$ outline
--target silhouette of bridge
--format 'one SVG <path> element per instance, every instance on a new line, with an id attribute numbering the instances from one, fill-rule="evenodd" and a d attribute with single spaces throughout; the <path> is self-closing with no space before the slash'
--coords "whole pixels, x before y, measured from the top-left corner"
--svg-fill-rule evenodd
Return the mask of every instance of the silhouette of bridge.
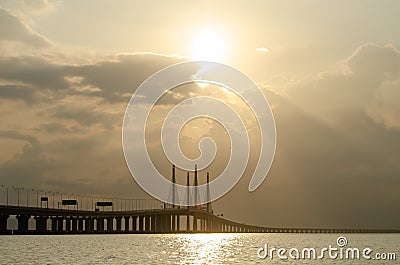
<path id="1" fill-rule="evenodd" d="M 68 234 L 117 233 L 227 233 L 233 233 L 264 232 L 269 233 L 396 233 L 400 230 L 354 229 L 326 229 L 304 228 L 280 228 L 264 227 L 235 222 L 214 214 L 211 204 L 179 207 L 173 204 L 169 205 L 156 200 L 144 199 L 123 199 L 86 195 L 74 195 L 63 193 L 0 185 L 3 195 L 0 201 L 0 234 Z M 11 219 L 15 217 L 17 221 L 17 227 L 11 228 Z M 172 179 L 175 184 L 175 169 L 173 165 Z M 196 169 L 194 183 L 198 184 Z M 175 194 L 172 190 L 173 203 L 175 200 Z M 189 188 L 189 172 L 187 178 L 187 184 Z M 209 176 L 207 172 L 207 183 L 209 183 Z"/>

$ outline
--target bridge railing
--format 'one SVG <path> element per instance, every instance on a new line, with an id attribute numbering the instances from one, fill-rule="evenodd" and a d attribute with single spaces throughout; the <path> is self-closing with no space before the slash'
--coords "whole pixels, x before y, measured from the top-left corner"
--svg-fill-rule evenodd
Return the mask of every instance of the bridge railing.
<path id="1" fill-rule="evenodd" d="M 161 209 L 165 207 L 164 203 L 154 199 L 120 198 L 99 195 L 75 194 L 63 192 L 57 192 L 45 190 L 24 187 L 0 185 L 0 205 L 44 208 L 77 210 L 100 211 L 122 211 L 145 210 Z"/>

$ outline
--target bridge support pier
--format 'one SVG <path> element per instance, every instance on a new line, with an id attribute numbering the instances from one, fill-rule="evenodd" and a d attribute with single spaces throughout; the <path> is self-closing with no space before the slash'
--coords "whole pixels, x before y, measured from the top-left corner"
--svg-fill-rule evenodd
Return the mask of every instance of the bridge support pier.
<path id="1" fill-rule="evenodd" d="M 107 232 L 112 232 L 113 230 L 113 223 L 114 217 L 108 217 L 106 218 L 107 222 Z"/>
<path id="2" fill-rule="evenodd" d="M 144 230 L 144 216 L 138 216 L 139 220 L 139 230 L 138 228 L 139 232 L 143 232 Z"/>
<path id="3" fill-rule="evenodd" d="M 27 234 L 28 230 L 28 220 L 29 220 L 31 216 L 27 215 L 19 215 L 16 217 L 18 221 L 18 234 Z"/>
<path id="4" fill-rule="evenodd" d="M 63 232 L 64 230 L 64 217 L 58 217 L 56 218 L 57 222 L 57 231 L 59 232 Z"/>
<path id="5" fill-rule="evenodd" d="M 87 217 L 83 220 L 85 220 L 85 233 L 92 233 L 93 231 L 94 223 L 94 219 L 89 217 Z"/>
<path id="6" fill-rule="evenodd" d="M 137 231 L 137 218 L 139 217 L 135 216 L 132 216 L 132 231 L 135 232 Z"/>
<path id="7" fill-rule="evenodd" d="M 97 217 L 97 227 L 96 232 L 101 233 L 105 232 L 104 231 L 104 217 Z"/>
<path id="8" fill-rule="evenodd" d="M 122 217 L 121 216 L 117 216 L 116 218 L 115 216 L 116 222 L 116 230 L 117 232 L 121 232 L 122 231 L 121 226 Z"/>
<path id="9" fill-rule="evenodd" d="M 124 231 L 126 232 L 130 231 L 130 227 L 129 224 L 130 220 L 130 216 L 125 216 L 124 219 L 125 226 Z"/>
<path id="10" fill-rule="evenodd" d="M 151 232 L 156 232 L 156 217 L 157 216 L 153 215 L 151 217 L 150 215 L 151 221 Z"/>
<path id="11" fill-rule="evenodd" d="M 171 232 L 171 215 L 165 215 L 164 218 L 164 231 L 168 233 L 169 232 Z"/>
<path id="12" fill-rule="evenodd" d="M 73 232 L 77 232 L 78 230 L 78 219 L 75 217 L 71 217 L 72 224 L 71 225 L 71 231 Z"/>
<path id="13" fill-rule="evenodd" d="M 149 216 L 145 216 L 145 230 L 146 232 L 150 232 L 151 230 L 151 226 L 150 228 L 151 222 L 151 217 Z"/>
<path id="14" fill-rule="evenodd" d="M 66 223 L 65 230 L 66 232 L 70 232 L 71 230 L 71 219 L 70 217 L 66 217 L 65 219 Z"/>
<path id="15" fill-rule="evenodd" d="M 36 222 L 36 233 L 41 234 L 45 233 L 47 229 L 47 221 L 48 217 L 46 216 L 36 216 L 34 218 Z"/>
<path id="16" fill-rule="evenodd" d="M 155 218 L 156 227 L 155 231 L 159 233 L 160 232 L 162 231 L 162 220 L 161 215 L 156 215 Z"/>
<path id="17" fill-rule="evenodd" d="M 193 218 L 193 232 L 197 232 L 197 217 L 194 213 Z"/>
<path id="18" fill-rule="evenodd" d="M 171 231 L 174 232 L 176 228 L 176 215 L 172 214 L 170 218 L 172 219 L 171 227 Z"/>
<path id="19" fill-rule="evenodd" d="M 186 231 L 189 232 L 190 230 L 190 218 L 189 209 L 188 212 L 186 216 Z"/>
<path id="20" fill-rule="evenodd" d="M 1 215 L 0 216 L 0 234 L 7 234 L 7 221 L 9 217 L 9 215 L 3 214 Z"/>
<path id="21" fill-rule="evenodd" d="M 79 232 L 83 232 L 85 230 L 84 227 L 84 219 L 83 217 L 79 217 L 78 219 L 78 223 L 77 230 Z"/>
<path id="22" fill-rule="evenodd" d="M 50 217 L 51 221 L 51 232 L 53 233 L 57 232 L 57 217 Z"/>

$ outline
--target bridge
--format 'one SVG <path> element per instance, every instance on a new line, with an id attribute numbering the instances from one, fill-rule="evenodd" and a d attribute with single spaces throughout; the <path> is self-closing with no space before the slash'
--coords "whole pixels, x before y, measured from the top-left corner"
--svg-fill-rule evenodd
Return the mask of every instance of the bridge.
<path id="1" fill-rule="evenodd" d="M 91 234 L 114 233 L 252 233 L 380 233 L 399 233 L 399 230 L 365 229 L 325 229 L 307 228 L 279 228 L 255 226 L 228 220 L 221 215 L 215 215 L 209 202 L 205 205 L 186 206 L 168 205 L 157 200 L 143 199 L 126 199 L 87 195 L 77 195 L 55 192 L 0 185 L 0 234 Z M 11 219 L 17 222 L 16 227 L 11 228 Z M 175 184 L 175 168 L 173 166 L 172 179 Z M 198 185 L 196 169 L 194 183 Z M 189 187 L 189 172 L 186 179 Z M 207 183 L 209 183 L 209 177 L 207 173 Z M 172 193 L 173 199 L 176 194 Z"/>

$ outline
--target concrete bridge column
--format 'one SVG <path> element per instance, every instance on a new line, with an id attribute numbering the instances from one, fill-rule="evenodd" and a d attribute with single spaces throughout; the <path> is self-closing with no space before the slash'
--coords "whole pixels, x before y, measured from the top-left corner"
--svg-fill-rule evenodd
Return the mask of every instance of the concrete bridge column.
<path id="1" fill-rule="evenodd" d="M 210 228 L 209 232 L 218 232 L 217 229 L 216 219 L 215 221 L 213 216 L 211 216 L 210 219 L 210 224 L 209 228 Z"/>
<path id="2" fill-rule="evenodd" d="M 56 228 L 58 228 L 57 223 L 57 219 L 59 218 L 55 217 L 50 217 L 51 221 L 51 232 L 57 232 L 58 229 Z"/>
<path id="3" fill-rule="evenodd" d="M 113 223 L 114 217 L 108 217 L 106 218 L 107 222 L 107 232 L 113 231 Z"/>
<path id="4" fill-rule="evenodd" d="M 146 232 L 150 231 L 150 223 L 151 225 L 150 220 L 150 216 L 145 216 L 143 220 L 144 220 L 144 231 Z"/>
<path id="5" fill-rule="evenodd" d="M 47 221 L 48 217 L 46 216 L 37 216 L 34 218 L 36 222 L 36 232 L 42 234 L 46 232 L 47 228 Z"/>
<path id="6" fill-rule="evenodd" d="M 172 220 L 171 225 L 171 230 L 172 232 L 176 231 L 176 215 L 172 214 L 171 216 Z"/>
<path id="7" fill-rule="evenodd" d="M 203 225 L 201 216 L 199 219 L 198 217 L 198 221 L 197 221 L 199 225 L 198 227 L 198 231 L 201 232 L 202 232 Z"/>
<path id="8" fill-rule="evenodd" d="M 66 229 L 64 229 L 68 232 L 72 231 L 71 230 L 71 217 L 67 217 L 65 218 L 66 224 Z"/>
<path id="9" fill-rule="evenodd" d="M 171 214 L 170 216 L 169 214 L 165 216 L 165 231 L 167 232 L 171 232 Z"/>
<path id="10" fill-rule="evenodd" d="M 137 218 L 139 217 L 135 216 L 132 216 L 132 231 L 135 232 L 137 231 Z"/>
<path id="11" fill-rule="evenodd" d="M 80 232 L 83 232 L 85 230 L 84 227 L 84 219 L 85 218 L 82 217 L 78 218 L 78 226 L 77 230 Z"/>
<path id="12" fill-rule="evenodd" d="M 64 217 L 59 217 L 55 218 L 57 219 L 57 231 L 60 232 L 64 231 L 63 220 L 64 222 Z"/>
<path id="13" fill-rule="evenodd" d="M 125 231 L 126 232 L 131 230 L 129 228 L 130 216 L 124 216 L 124 221 L 125 225 L 124 225 L 125 227 L 124 229 Z"/>
<path id="14" fill-rule="evenodd" d="M 71 231 L 76 232 L 77 232 L 77 218 L 75 217 L 71 217 Z"/>
<path id="15" fill-rule="evenodd" d="M 138 230 L 139 232 L 143 232 L 144 230 L 144 216 L 138 216 L 139 221 L 139 225 Z"/>
<path id="16" fill-rule="evenodd" d="M 188 210 L 187 216 L 185 217 L 187 217 L 186 220 L 186 231 L 189 232 L 190 230 L 190 215 Z"/>
<path id="17" fill-rule="evenodd" d="M 197 232 L 197 217 L 195 213 L 193 216 L 193 232 Z"/>
<path id="18" fill-rule="evenodd" d="M 143 226 L 142 231 L 144 232 L 148 231 L 148 216 L 143 216 Z"/>
<path id="19" fill-rule="evenodd" d="M 102 233 L 104 232 L 104 217 L 97 217 L 97 232 Z"/>
<path id="20" fill-rule="evenodd" d="M 148 227 L 146 227 L 146 228 L 148 232 L 152 232 L 154 231 L 153 226 L 154 220 L 152 215 L 149 215 L 148 218 Z"/>
<path id="21" fill-rule="evenodd" d="M 122 217 L 120 216 L 116 217 L 115 216 L 116 222 L 116 230 L 117 232 L 121 232 L 122 231 L 121 227 L 121 223 Z"/>
<path id="22" fill-rule="evenodd" d="M 87 217 L 83 220 L 85 220 L 85 231 L 86 233 L 90 233 L 93 232 L 93 226 L 94 222 L 93 218 Z"/>
<path id="23" fill-rule="evenodd" d="M 178 215 L 180 214 L 176 215 L 177 219 L 177 222 L 176 231 L 178 231 L 179 233 L 180 229 L 180 215 Z"/>
<path id="24" fill-rule="evenodd" d="M 10 216 L 6 214 L 2 214 L 1 216 L 0 214 L 0 234 L 7 234 L 7 221 L 9 217 Z"/>
<path id="25" fill-rule="evenodd" d="M 28 231 L 28 220 L 29 220 L 31 216 L 29 215 L 19 215 L 16 217 L 18 221 L 18 233 L 21 234 L 26 234 Z"/>
<path id="26" fill-rule="evenodd" d="M 155 232 L 156 230 L 156 217 L 157 216 L 153 215 L 151 217 L 151 232 Z"/>
<path id="27" fill-rule="evenodd" d="M 160 230 L 157 232 L 166 232 L 166 219 L 165 215 L 161 214 L 159 217 L 160 222 L 159 223 Z"/>
<path id="28" fill-rule="evenodd" d="M 160 215 L 156 215 L 156 232 L 162 232 L 162 216 Z"/>

